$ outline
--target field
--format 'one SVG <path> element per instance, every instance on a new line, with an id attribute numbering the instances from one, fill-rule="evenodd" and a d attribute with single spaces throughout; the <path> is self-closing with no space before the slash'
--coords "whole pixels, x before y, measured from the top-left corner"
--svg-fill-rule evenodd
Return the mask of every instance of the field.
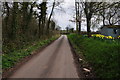
<path id="1" fill-rule="evenodd" d="M 95 73 L 97 77 L 104 78 L 116 78 L 120 77 L 120 63 L 119 65 L 120 61 L 119 59 L 120 55 L 120 40 L 118 39 L 102 39 L 94 37 L 90 38 L 87 37 L 83 35 L 84 36 L 75 34 L 71 34 L 69 35 L 68 36 L 68 37 L 73 46 L 74 47 L 75 47 L 77 53 L 79 54 L 83 54 L 85 58 L 86 61 L 91 64 L 92 68 L 93 68 L 94 72 Z M 80 52 L 82 53 L 79 53 Z"/>

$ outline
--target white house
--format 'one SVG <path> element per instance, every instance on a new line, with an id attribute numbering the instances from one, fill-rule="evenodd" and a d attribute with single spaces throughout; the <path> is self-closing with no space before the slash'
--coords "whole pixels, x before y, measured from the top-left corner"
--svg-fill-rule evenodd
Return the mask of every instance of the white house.
<path id="1" fill-rule="evenodd" d="M 102 27 L 101 26 L 100 32 L 101 34 L 107 36 L 118 37 L 120 34 L 120 25 L 112 25 L 114 26 L 110 25 L 106 25 Z"/>

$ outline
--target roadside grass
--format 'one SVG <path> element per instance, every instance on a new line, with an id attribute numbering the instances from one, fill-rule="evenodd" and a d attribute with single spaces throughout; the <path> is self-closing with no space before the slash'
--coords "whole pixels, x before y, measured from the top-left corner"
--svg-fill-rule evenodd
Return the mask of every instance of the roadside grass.
<path id="1" fill-rule="evenodd" d="M 85 55 L 84 56 L 86 61 L 91 65 L 93 69 L 95 74 L 96 74 L 96 77 L 103 78 L 119 78 L 120 76 L 120 58 L 119 60 L 120 56 L 120 41 L 118 40 L 108 40 L 104 39 L 92 38 L 88 38 L 84 36 L 75 34 L 71 34 L 69 35 L 68 36 L 68 37 L 73 46 L 73 48 L 74 46 L 76 50 L 75 50 L 77 53 Z M 82 52 L 82 53 L 78 53 L 80 52 Z"/>
<path id="2" fill-rule="evenodd" d="M 2 69 L 5 70 L 3 69 L 7 69 L 11 68 L 23 58 L 27 56 L 33 54 L 31 53 L 39 49 L 53 41 L 57 39 L 59 36 L 57 36 L 59 35 L 55 36 L 46 40 L 39 41 L 35 41 L 31 46 L 31 44 L 24 47 L 23 49 L 17 50 L 8 54 L 2 54 Z"/>

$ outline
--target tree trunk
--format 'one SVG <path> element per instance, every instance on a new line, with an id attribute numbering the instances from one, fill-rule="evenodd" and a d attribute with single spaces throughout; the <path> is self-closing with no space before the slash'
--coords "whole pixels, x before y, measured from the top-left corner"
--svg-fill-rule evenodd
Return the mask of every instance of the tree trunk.
<path id="1" fill-rule="evenodd" d="M 52 16 L 55 5 L 55 0 L 54 0 L 52 10 L 49 17 L 47 25 L 47 34 L 49 34 L 49 30 L 50 20 Z"/>
<path id="2" fill-rule="evenodd" d="M 46 6 L 46 2 L 42 2 L 41 5 L 41 35 L 45 34 L 44 33 L 43 30 L 44 32 L 46 18 L 46 11 L 47 7 Z"/>
<path id="3" fill-rule="evenodd" d="M 86 17 L 87 21 L 87 33 L 88 37 L 91 37 L 91 30 L 90 30 L 91 18 L 88 17 L 90 16 Z"/>
<path id="4" fill-rule="evenodd" d="M 35 3 L 31 4 L 30 12 L 28 14 L 27 18 L 26 27 L 28 27 L 30 22 L 31 22 L 33 11 L 33 5 L 36 3 L 34 2 Z"/>
<path id="5" fill-rule="evenodd" d="M 16 33 L 17 23 L 17 16 L 18 4 L 19 3 L 15 2 L 14 1 L 13 6 L 12 19 L 12 27 L 11 34 L 10 34 L 12 39 L 14 39 L 16 37 Z"/>
<path id="6" fill-rule="evenodd" d="M 79 30 L 78 31 L 80 35 L 81 33 L 81 23 L 82 11 L 80 11 L 79 18 L 80 16 L 79 26 Z"/>
<path id="7" fill-rule="evenodd" d="M 103 16 L 102 14 L 103 18 L 103 27 L 105 24 L 105 11 L 104 7 L 105 9 L 105 4 L 103 2 Z"/>
<path id="8" fill-rule="evenodd" d="M 93 5 L 92 7 L 92 1 L 91 3 L 85 2 L 85 6 L 84 10 L 86 15 L 87 23 L 87 33 L 88 37 L 91 37 L 91 29 L 90 31 L 91 24 L 91 20 L 93 12 L 92 13 L 92 9 Z"/>
<path id="9" fill-rule="evenodd" d="M 105 24 L 105 18 L 103 14 L 103 27 Z"/>
<path id="10" fill-rule="evenodd" d="M 5 6 L 7 10 L 6 13 L 5 24 L 6 28 L 5 26 L 6 32 L 9 32 L 7 31 L 8 29 L 8 25 L 9 19 L 8 21 L 10 12 L 10 7 L 8 6 L 8 2 L 5 2 Z M 10 34 L 5 34 L 9 37 L 8 35 Z"/>
<path id="11" fill-rule="evenodd" d="M 39 32 L 38 35 L 40 39 L 41 33 L 41 16 L 39 16 Z"/>
<path id="12" fill-rule="evenodd" d="M 28 27 L 27 25 L 28 17 L 28 2 L 23 2 L 22 10 L 23 14 L 23 24 L 22 29 L 24 35 Z"/>
<path id="13" fill-rule="evenodd" d="M 78 2 L 75 0 L 75 4 L 76 16 L 76 33 L 78 33 L 78 25 L 79 27 L 78 20 L 78 4 L 77 6 Z"/>

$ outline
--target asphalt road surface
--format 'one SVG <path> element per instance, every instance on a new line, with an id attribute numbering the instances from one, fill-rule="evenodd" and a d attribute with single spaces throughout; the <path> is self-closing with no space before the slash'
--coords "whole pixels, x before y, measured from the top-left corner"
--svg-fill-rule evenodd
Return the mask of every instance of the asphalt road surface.
<path id="1" fill-rule="evenodd" d="M 42 51 L 36 55 L 22 66 L 17 70 L 16 71 L 16 72 L 12 74 L 13 75 L 9 77 L 12 78 L 78 78 L 78 76 L 76 66 L 75 66 L 73 57 L 72 52 L 70 48 L 70 46 L 66 35 L 62 35 L 61 37 L 54 42 L 48 46 Z"/>

